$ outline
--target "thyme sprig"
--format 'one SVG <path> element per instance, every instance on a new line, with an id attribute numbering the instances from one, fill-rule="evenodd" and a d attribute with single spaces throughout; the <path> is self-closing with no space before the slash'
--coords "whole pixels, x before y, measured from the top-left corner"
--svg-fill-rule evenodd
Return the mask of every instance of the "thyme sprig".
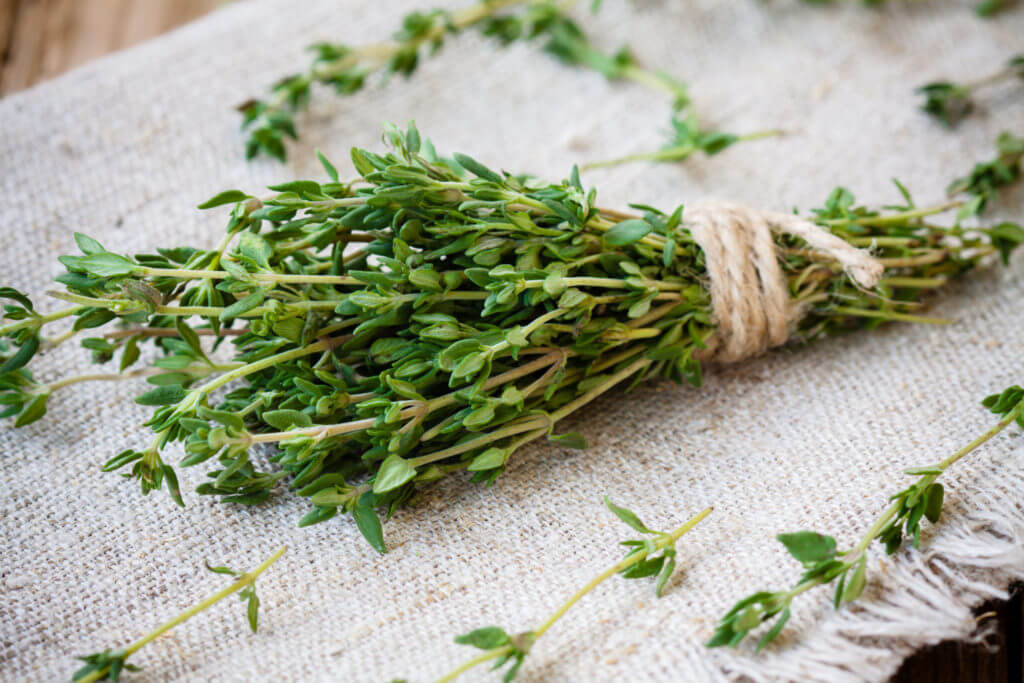
<path id="1" fill-rule="evenodd" d="M 497 670 L 506 664 L 510 664 L 503 677 L 503 682 L 508 683 L 514 679 L 534 644 L 581 599 L 605 581 L 617 574 L 627 579 L 656 577 L 655 594 L 660 598 L 667 582 L 675 570 L 676 544 L 678 540 L 712 512 L 712 508 L 705 509 L 671 532 L 663 532 L 650 529 L 630 510 L 616 505 L 605 497 L 605 504 L 617 517 L 644 537 L 621 542 L 629 550 L 624 558 L 599 574 L 575 593 L 559 607 L 535 630 L 510 635 L 506 630 L 496 626 L 479 628 L 456 637 L 455 642 L 477 648 L 484 651 L 439 679 L 436 683 L 448 683 L 476 666 L 493 660 L 492 670 Z"/>
<path id="2" fill-rule="evenodd" d="M 984 77 L 963 83 L 948 81 L 938 81 L 927 83 L 916 90 L 926 98 L 921 109 L 950 127 L 954 127 L 975 109 L 974 97 L 977 91 L 987 88 L 993 85 L 1011 80 L 1024 80 L 1024 54 L 1013 56 L 1001 69 Z"/>
<path id="3" fill-rule="evenodd" d="M 246 617 L 251 630 L 256 633 L 258 625 L 258 614 L 260 602 L 256 594 L 255 579 L 282 556 L 287 549 L 286 545 L 276 551 L 272 556 L 248 573 L 237 572 L 224 566 L 210 567 L 207 563 L 207 568 L 213 572 L 232 576 L 236 579 L 228 586 L 177 615 L 127 646 L 113 650 L 109 649 L 77 658 L 86 663 L 73 676 L 73 680 L 80 683 L 91 683 L 95 681 L 106 680 L 117 681 L 123 671 L 138 671 L 139 667 L 126 663 L 127 658 L 163 634 L 233 594 L 238 593 L 240 599 L 246 603 Z"/>
<path id="4" fill-rule="evenodd" d="M 906 474 L 918 476 L 918 481 L 889 497 L 890 504 L 853 548 L 839 551 L 833 537 L 810 531 L 781 534 L 777 537 L 791 555 L 804 566 L 804 572 L 792 589 L 777 592 L 759 591 L 737 602 L 721 619 L 713 636 L 707 643 L 708 647 L 737 646 L 750 632 L 766 622 L 774 620 L 774 624 L 759 640 L 756 650 L 760 651 L 777 637 L 790 617 L 792 600 L 814 587 L 836 582 L 833 603 L 836 609 L 860 596 L 867 582 L 867 550 L 875 539 L 884 545 L 887 554 L 893 554 L 902 546 L 905 538 L 910 538 L 915 549 L 919 546 L 922 519 L 934 524 L 939 521 L 944 498 L 944 486 L 936 481 L 949 467 L 981 446 L 1015 422 L 1024 429 L 1024 389 L 1013 385 L 1001 393 L 986 397 L 981 404 L 1002 419 L 971 442 L 948 457 L 935 464 L 905 470 Z"/>
<path id="5" fill-rule="evenodd" d="M 1017 4 L 1017 0 L 983 0 L 975 5 L 975 10 L 978 15 L 982 17 L 990 17 L 1014 6 Z"/>
<path id="6" fill-rule="evenodd" d="M 1018 0 L 982 0 L 974 6 L 975 13 L 979 16 L 985 18 L 991 17 L 1015 5 Z M 804 0 L 805 4 L 816 5 L 833 5 L 838 4 L 840 0 Z M 869 7 L 879 7 L 885 5 L 887 0 L 859 0 L 860 4 Z"/>
<path id="7" fill-rule="evenodd" d="M 441 9 L 412 12 L 406 15 L 392 41 L 355 47 L 333 43 L 319 43 L 310 47 L 316 57 L 304 72 L 282 78 L 272 88 L 268 98 L 250 100 L 239 106 L 248 135 L 245 155 L 250 159 L 262 152 L 283 161 L 286 156 L 285 138 L 297 138 L 294 114 L 308 103 L 313 84 L 331 86 L 338 95 L 350 95 L 362 89 L 373 74 L 381 73 L 385 80 L 396 74 L 408 77 L 417 69 L 425 52 L 436 53 L 450 35 L 472 28 L 506 46 L 517 41 L 543 42 L 543 51 L 567 64 L 593 69 L 611 80 L 630 80 L 669 94 L 678 109 L 690 102 L 686 86 L 667 74 L 642 68 L 626 46 L 609 56 L 594 47 L 578 24 L 568 17 L 563 10 L 575 4 L 574 0 L 482 0 L 455 12 Z M 507 11 L 518 6 L 518 12 Z"/>
<path id="8" fill-rule="evenodd" d="M 983 211 L 988 203 L 997 192 L 1018 182 L 1022 176 L 1022 160 L 1024 160 L 1024 138 L 1015 136 L 1007 131 L 997 137 L 997 156 L 992 160 L 976 164 L 966 176 L 954 180 L 946 190 L 949 197 L 962 196 L 971 197 L 960 210 L 964 216 L 977 214 Z M 995 244 L 999 244 L 998 229 L 992 236 Z M 1003 257 L 1005 262 L 1008 254 L 1004 252 Z"/>
<path id="9" fill-rule="evenodd" d="M 456 472 L 467 472 L 474 482 L 493 483 L 519 448 L 542 437 L 566 449 L 587 446 L 579 433 L 555 434 L 557 424 L 610 390 L 656 376 L 700 386 L 704 341 L 716 330 L 702 252 L 689 233 L 682 205 L 669 213 L 638 204 L 634 215 L 601 208 L 576 171 L 558 184 L 493 171 L 465 154 L 443 159 L 412 125 L 407 131 L 388 128 L 389 154 L 352 150 L 359 181 L 342 184 L 333 165 L 322 159 L 329 181 L 298 180 L 276 186 L 262 199 L 234 189 L 217 195 L 202 207 L 231 206 L 225 238 L 212 250 L 176 246 L 130 257 L 110 251 L 90 237 L 75 236 L 81 255 L 61 257 L 64 291 L 51 293 L 72 307 L 43 316 L 24 295 L 7 287 L 1 337 L 13 343 L 0 353 L 0 406 L 21 425 L 40 418 L 59 387 L 76 386 L 88 376 L 41 383 L 26 366 L 36 353 L 80 335 L 98 364 L 119 356 L 120 375 L 135 376 L 144 344 L 155 346 L 158 358 L 139 373 L 151 387 L 135 400 L 153 408 L 150 445 L 121 451 L 103 469 L 124 471 L 146 492 L 164 487 L 179 503 L 178 479 L 163 453 L 172 442 L 184 445 L 184 467 L 206 465 L 207 479 L 195 491 L 241 505 L 264 502 L 283 482 L 313 505 L 299 523 L 308 526 L 348 512 L 375 550 L 386 550 L 378 510 L 390 514 L 422 487 Z M 991 174 L 979 173 L 955 198 L 920 207 L 900 183 L 904 204 L 877 209 L 858 205 L 851 192 L 839 187 L 808 217 L 853 245 L 872 249 L 886 270 L 877 291 L 863 291 L 835 264 L 795 237 L 777 236 L 776 244 L 792 298 L 807 314 L 796 327 L 801 342 L 890 321 L 943 322 L 920 314 L 928 295 L 994 253 L 1006 255 L 1024 241 L 1024 229 L 1010 222 L 972 228 L 963 223 L 987 208 L 972 192 L 992 193 Z M 44 327 L 74 317 L 71 331 L 44 339 Z M 231 351 L 230 363 L 214 360 L 221 344 Z M 270 444 L 269 467 L 256 458 Z"/>
<path id="10" fill-rule="evenodd" d="M 702 130 L 695 114 L 691 109 L 673 112 L 670 122 L 671 126 L 670 139 L 661 149 L 649 152 L 635 153 L 607 160 L 589 162 L 580 167 L 585 170 L 597 168 L 617 166 L 623 164 L 644 161 L 666 163 L 675 163 L 684 161 L 698 151 L 708 156 L 716 155 L 736 143 L 783 135 L 783 131 L 776 129 L 759 131 L 741 135 L 713 130 Z"/>

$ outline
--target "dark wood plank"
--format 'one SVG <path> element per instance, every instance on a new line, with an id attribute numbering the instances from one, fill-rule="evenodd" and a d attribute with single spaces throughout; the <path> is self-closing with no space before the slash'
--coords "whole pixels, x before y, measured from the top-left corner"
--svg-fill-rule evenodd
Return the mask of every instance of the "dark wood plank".
<path id="1" fill-rule="evenodd" d="M 2 72 L 2 66 L 6 61 L 6 57 L 10 43 L 13 38 L 13 31 L 17 6 L 17 0 L 0 0 L 0 72 Z"/>
<path id="2" fill-rule="evenodd" d="M 45 32 L 47 0 L 16 0 L 13 15 L 13 24 L 11 36 L 0 75 L 0 88 L 4 93 L 22 89 L 38 80 L 42 61 L 44 41 L 40 38 Z"/>
<path id="3" fill-rule="evenodd" d="M 36 81 L 40 81 L 54 76 L 64 71 L 68 62 L 68 55 L 67 51 L 68 37 L 74 32 L 74 27 L 72 11 L 75 0 L 48 0 L 47 14 L 44 34 L 42 38 L 42 60 Z"/>
<path id="4" fill-rule="evenodd" d="M 156 36 L 201 16 L 223 2 L 223 0 L 0 0 L 0 96 L 25 88 L 41 80 L 50 78 L 87 61 Z"/>

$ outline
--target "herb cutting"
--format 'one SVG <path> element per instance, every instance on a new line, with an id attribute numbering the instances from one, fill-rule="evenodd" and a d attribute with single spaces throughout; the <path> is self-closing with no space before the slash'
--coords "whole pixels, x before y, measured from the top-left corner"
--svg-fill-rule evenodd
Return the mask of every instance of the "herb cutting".
<path id="1" fill-rule="evenodd" d="M 387 79 L 395 74 L 408 77 L 415 72 L 425 51 L 436 54 L 448 36 L 472 27 L 505 46 L 518 41 L 544 41 L 543 51 L 566 64 L 594 69 L 610 80 L 630 80 L 671 95 L 674 109 L 681 109 L 690 102 L 686 85 L 664 73 L 647 70 L 638 64 L 626 46 L 611 56 L 596 49 L 579 26 L 563 12 L 576 1 L 554 2 L 546 0 L 482 0 L 456 12 L 439 9 L 407 13 L 392 41 L 355 47 L 333 43 L 318 43 L 310 47 L 316 56 L 305 72 L 284 77 L 273 86 L 268 99 L 252 99 L 237 107 L 243 115 L 243 128 L 247 130 L 246 153 L 247 159 L 263 153 L 283 161 L 286 157 L 285 138 L 297 138 L 294 114 L 308 102 L 312 86 L 316 83 L 333 87 L 337 95 L 350 95 L 364 88 L 369 77 L 378 71 Z M 518 6 L 519 12 L 504 11 Z M 600 3 L 592 3 L 595 11 Z"/>
<path id="2" fill-rule="evenodd" d="M 1015 385 L 998 394 L 987 396 L 981 404 L 1001 418 L 996 424 L 961 449 L 938 463 L 906 470 L 906 474 L 918 476 L 918 481 L 889 497 L 890 504 L 853 548 L 840 552 L 833 537 L 810 531 L 779 534 L 778 539 L 795 559 L 803 565 L 804 571 L 796 585 L 788 591 L 760 591 L 738 601 L 721 619 L 707 647 L 738 646 L 754 628 L 774 619 L 773 625 L 759 640 L 755 650 L 760 651 L 779 636 L 790 616 L 791 603 L 799 595 L 818 586 L 836 582 L 833 603 L 836 609 L 859 598 L 867 582 L 867 549 L 875 539 L 884 544 L 887 555 L 895 553 L 907 538 L 912 539 L 913 548 L 919 547 L 922 520 L 937 524 L 941 515 L 945 487 L 936 481 L 948 468 L 1015 423 L 1024 429 L 1024 389 Z"/>
<path id="3" fill-rule="evenodd" d="M 282 547 L 250 572 L 238 572 L 225 566 L 207 567 L 211 572 L 232 576 L 236 579 L 228 586 L 182 612 L 132 643 L 121 648 L 103 651 L 79 657 L 86 664 L 74 673 L 72 680 L 77 683 L 90 683 L 94 681 L 107 680 L 117 681 L 123 671 L 138 671 L 139 667 L 125 661 L 133 654 L 160 636 L 231 595 L 236 594 L 246 605 L 246 619 L 252 632 L 257 632 L 260 601 L 256 593 L 255 580 L 284 554 L 288 547 Z"/>
<path id="4" fill-rule="evenodd" d="M 616 516 L 634 530 L 643 535 L 642 539 L 631 539 L 620 543 L 629 549 L 624 558 L 595 577 L 555 610 L 538 628 L 524 633 L 510 634 L 500 627 L 493 626 L 478 628 L 456 637 L 455 642 L 485 651 L 438 679 L 437 683 L 448 683 L 475 667 L 493 660 L 492 670 L 498 670 L 507 663 L 511 665 L 504 671 L 503 682 L 508 683 L 514 679 L 534 644 L 581 599 L 609 578 L 619 575 L 626 579 L 655 578 L 655 595 L 660 598 L 676 567 L 676 542 L 712 512 L 710 508 L 705 509 L 671 532 L 662 532 L 651 529 L 631 510 L 616 505 L 605 497 L 605 504 Z"/>
<path id="5" fill-rule="evenodd" d="M 950 127 L 954 127 L 975 109 L 974 96 L 977 91 L 1004 82 L 1018 80 L 1024 82 L 1024 53 L 1011 58 L 1004 67 L 984 77 L 965 83 L 959 83 L 948 81 L 937 81 L 926 84 L 916 91 L 926 97 L 921 109 Z"/>
<path id="6" fill-rule="evenodd" d="M 739 142 L 755 140 L 783 135 L 783 130 L 765 130 L 740 135 L 714 130 L 703 130 L 695 114 L 690 110 L 674 112 L 671 117 L 671 138 L 662 148 L 654 151 L 634 153 L 613 159 L 589 162 L 582 166 L 582 170 L 616 166 L 627 163 L 646 161 L 657 163 L 683 162 L 698 151 L 708 156 L 713 156 Z"/>

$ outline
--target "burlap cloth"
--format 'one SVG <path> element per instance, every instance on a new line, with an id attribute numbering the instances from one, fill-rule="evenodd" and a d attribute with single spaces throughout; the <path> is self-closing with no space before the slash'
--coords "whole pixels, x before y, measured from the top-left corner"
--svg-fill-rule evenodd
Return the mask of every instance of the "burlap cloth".
<path id="1" fill-rule="evenodd" d="M 201 468 L 185 471 L 186 510 L 97 468 L 119 449 L 148 443 L 135 385 L 86 385 L 54 395 L 47 418 L 23 430 L 0 431 L 0 679 L 65 680 L 76 667 L 72 656 L 122 644 L 224 584 L 200 566 L 203 559 L 249 569 L 285 542 L 292 549 L 258 584 L 263 604 L 260 634 L 249 633 L 238 601 L 223 604 L 180 627 L 133 657 L 145 680 L 429 680 L 474 654 L 451 637 L 488 623 L 526 631 L 620 554 L 615 544 L 630 532 L 600 505 L 603 493 L 666 529 L 710 504 L 716 512 L 681 543 L 681 571 L 660 601 L 647 583 L 612 580 L 583 601 L 536 646 L 522 672 L 523 681 L 704 680 L 745 674 L 760 679 L 880 680 L 922 645 L 975 632 L 972 607 L 1024 575 L 1024 454 L 1020 437 L 1003 436 L 949 472 L 945 519 L 923 536 L 924 553 L 872 554 L 869 589 L 857 604 L 834 613 L 827 588 L 799 598 L 787 637 L 761 656 L 702 648 L 716 618 L 747 592 L 791 585 L 799 570 L 773 536 L 810 527 L 852 544 L 906 478 L 899 472 L 951 452 L 994 422 L 976 401 L 1024 377 L 1024 260 L 1008 268 L 979 272 L 937 304 L 937 313 L 958 320 L 950 327 L 892 326 L 769 356 L 710 374 L 700 391 L 659 382 L 604 399 L 570 422 L 594 444 L 583 453 L 541 444 L 521 452 L 489 490 L 453 476 L 385 525 L 391 553 L 377 557 L 346 517 L 303 530 L 294 525 L 308 505 L 290 494 L 253 510 L 218 504 L 189 493 L 202 477 Z M 214 245 L 226 217 L 191 207 L 222 188 L 253 188 L 295 177 L 321 177 L 314 147 L 346 167 L 350 145 L 377 147 L 381 121 L 414 119 L 441 151 L 463 150 L 494 166 L 562 178 L 574 161 L 608 157 L 661 145 L 668 105 L 657 94 L 559 65 L 529 46 L 500 51 L 470 35 L 456 40 L 412 78 L 341 101 L 325 94 L 300 121 L 306 135 L 287 165 L 243 162 L 234 106 L 306 59 L 302 47 L 316 40 L 364 41 L 389 34 L 411 2 L 257 0 L 234 4 L 172 34 L 0 101 L 0 270 L 2 280 L 40 296 L 60 269 L 55 256 L 73 252 L 72 231 L 84 231 L 127 253 L 169 244 Z M 840 182 L 871 204 L 899 201 L 889 178 L 902 178 L 923 202 L 940 198 L 945 184 L 974 160 L 990 157 L 996 132 L 1024 124 L 1024 98 L 1007 88 L 988 92 L 979 113 L 952 134 L 920 114 L 911 88 L 936 76 L 964 77 L 989 71 L 1021 47 L 1022 9 L 988 22 L 975 19 L 967 2 L 830 10 L 783 2 L 608 2 L 601 17 L 587 21 L 600 45 L 611 48 L 628 38 L 642 59 L 689 80 L 703 118 L 738 132 L 779 125 L 793 132 L 788 138 L 752 143 L 682 166 L 635 165 L 585 176 L 609 206 L 635 200 L 665 206 L 713 195 L 772 209 L 816 206 Z M 67 347 L 42 360 L 44 378 L 86 369 L 88 352 Z M 1024 193 L 1003 197 L 1019 221 Z M 466 680 L 494 680 L 481 669 Z"/>

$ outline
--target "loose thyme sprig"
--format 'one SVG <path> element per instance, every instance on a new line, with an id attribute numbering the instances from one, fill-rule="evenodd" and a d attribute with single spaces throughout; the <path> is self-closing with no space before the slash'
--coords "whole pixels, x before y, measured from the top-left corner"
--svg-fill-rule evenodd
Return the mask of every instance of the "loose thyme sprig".
<path id="1" fill-rule="evenodd" d="M 983 0 L 975 6 L 975 10 L 978 15 L 984 17 L 988 17 L 993 16 L 1003 11 L 1012 7 L 1017 4 L 1017 0 Z"/>
<path id="2" fill-rule="evenodd" d="M 975 11 L 979 16 L 987 18 L 995 15 L 1006 9 L 1011 7 L 1016 4 L 1016 0 L 983 0 L 975 5 Z M 805 4 L 824 5 L 838 4 L 839 0 L 804 0 Z M 879 7 L 885 4 L 886 0 L 859 0 L 861 4 L 871 7 Z"/>
<path id="3" fill-rule="evenodd" d="M 183 467 L 211 463 L 197 492 L 244 505 L 266 501 L 282 479 L 313 505 L 302 526 L 349 512 L 374 549 L 385 551 L 378 511 L 392 512 L 420 488 L 457 471 L 489 485 L 519 448 L 542 437 L 569 449 L 587 445 L 579 434 L 554 434 L 559 422 L 605 393 L 654 376 L 700 385 L 703 342 L 716 330 L 702 252 L 689 232 L 683 207 L 667 212 L 637 204 L 635 215 L 600 208 L 575 171 L 560 184 L 495 172 L 464 154 L 445 160 L 414 128 L 386 132 L 393 151 L 384 155 L 353 149 L 358 184 L 340 183 L 334 166 L 323 160 L 329 183 L 300 180 L 275 186 L 263 200 L 233 189 L 213 198 L 202 206 L 232 205 L 225 238 L 211 251 L 182 246 L 128 258 L 78 235 L 79 256 L 62 256 L 65 311 L 41 316 L 26 297 L 10 289 L 0 292 L 9 302 L 0 334 L 18 346 L 1 353 L 0 402 L 22 425 L 40 416 L 56 387 L 76 386 L 86 376 L 39 383 L 26 366 L 33 354 L 71 337 L 42 338 L 49 321 L 73 316 L 72 334 L 93 334 L 82 342 L 100 364 L 120 354 L 122 374 L 135 374 L 142 344 L 155 345 L 159 358 L 142 372 L 152 389 L 136 399 L 157 409 L 146 424 L 155 432 L 149 446 L 127 449 L 109 460 L 104 469 L 128 468 L 144 492 L 163 487 L 178 501 L 177 479 L 162 455 L 173 441 L 184 444 Z M 891 320 L 942 322 L 919 315 L 928 294 L 993 253 L 1007 254 L 1024 240 L 1024 229 L 1011 223 L 973 228 L 961 222 L 986 208 L 970 191 L 990 196 L 999 173 L 975 172 L 962 194 L 931 206 L 918 206 L 900 184 L 904 204 L 877 210 L 857 205 L 851 192 L 839 187 L 808 217 L 854 246 L 871 248 L 886 270 L 877 291 L 863 291 L 833 262 L 796 237 L 776 236 L 776 247 L 792 299 L 808 314 L 797 324 L 797 339 L 806 341 Z M 259 444 L 272 444 L 271 465 L 264 472 L 249 455 Z M 206 339 L 232 347 L 231 363 L 214 362 Z M 89 331 L 112 322 L 124 325 L 107 332 Z"/>
<path id="4" fill-rule="evenodd" d="M 982 78 L 964 83 L 957 83 L 949 81 L 940 81 L 932 82 L 918 88 L 916 92 L 925 96 L 925 101 L 922 105 L 922 110 L 938 119 L 950 127 L 954 127 L 974 109 L 973 95 L 979 90 L 1009 80 L 1024 80 L 1024 53 L 1011 58 L 1003 68 Z"/>
<path id="5" fill-rule="evenodd" d="M 436 683 L 448 683 L 467 671 L 481 664 L 496 660 L 491 670 L 496 670 L 508 663 L 512 665 L 504 672 L 503 681 L 508 683 L 514 679 L 534 644 L 583 597 L 616 573 L 627 579 L 656 577 L 655 595 L 660 597 L 667 582 L 675 570 L 676 544 L 680 538 L 711 513 L 711 508 L 705 509 L 671 532 L 661 532 L 650 529 L 630 510 L 615 505 L 605 497 L 605 504 L 618 517 L 637 532 L 645 535 L 642 539 L 630 540 L 620 543 L 630 549 L 624 558 L 598 575 L 573 595 L 535 630 L 511 635 L 500 627 L 494 626 L 479 628 L 456 637 L 454 642 L 475 647 L 485 651 L 441 678 Z"/>
<path id="6" fill-rule="evenodd" d="M 970 198 L 959 211 L 965 216 L 980 214 L 993 196 L 1001 189 L 1013 185 L 1022 178 L 1022 159 L 1024 159 L 1024 138 L 1015 136 L 1008 132 L 1004 132 L 997 137 L 997 157 L 990 161 L 976 164 L 968 175 L 953 181 L 947 189 L 947 195 L 951 197 L 966 195 Z M 998 231 L 993 235 L 994 243 L 998 243 Z M 1009 254 L 1003 253 L 1004 262 Z"/>
<path id="7" fill-rule="evenodd" d="M 247 620 L 252 631 L 256 633 L 258 624 L 258 614 L 260 602 L 256 594 L 255 579 L 281 557 L 287 549 L 286 545 L 277 551 L 272 556 L 250 572 L 240 573 L 223 566 L 211 567 L 207 564 L 208 569 L 216 573 L 233 576 L 236 580 L 230 585 L 189 608 L 136 641 L 122 648 L 104 651 L 80 657 L 87 664 L 74 673 L 73 680 L 80 683 L 90 683 L 101 680 L 117 681 L 122 671 L 139 671 L 138 667 L 126 663 L 127 658 L 161 635 L 234 593 L 238 593 L 241 600 L 246 603 Z"/>
<path id="8" fill-rule="evenodd" d="M 791 602 L 799 595 L 817 586 L 837 581 L 833 601 L 836 610 L 842 604 L 856 600 L 864 589 L 867 579 L 867 549 L 875 539 L 884 544 L 887 553 L 891 555 L 902 546 L 904 538 L 910 538 L 915 548 L 919 545 L 921 520 L 926 519 L 933 524 L 939 521 L 944 497 L 944 487 L 935 480 L 953 464 L 975 450 L 1015 422 L 1024 429 L 1024 388 L 1012 386 L 1000 394 L 989 396 L 982 401 L 983 405 L 1001 418 L 993 427 L 949 457 L 935 464 L 906 470 L 907 474 L 920 476 L 916 482 L 890 497 L 891 504 L 876 520 L 855 547 L 839 552 L 834 538 L 810 531 L 778 535 L 778 539 L 795 559 L 802 563 L 805 570 L 797 584 L 788 591 L 755 593 L 737 602 L 722 618 L 713 636 L 707 643 L 708 647 L 736 646 L 752 631 L 763 623 L 775 619 L 774 626 L 761 637 L 756 648 L 759 652 L 779 635 L 790 615 Z"/>
<path id="9" fill-rule="evenodd" d="M 339 95 L 349 95 L 362 89 L 372 74 L 380 71 L 385 79 L 396 74 L 408 77 L 415 71 L 425 50 L 436 53 L 449 35 L 473 28 L 505 45 L 518 41 L 544 41 L 543 50 L 563 62 L 596 70 L 611 80 L 631 80 L 671 95 L 677 109 L 690 102 L 686 86 L 666 74 L 643 69 L 625 46 L 613 55 L 607 55 L 593 47 L 579 26 L 564 14 L 563 9 L 575 4 L 575 0 L 484 0 L 455 12 L 439 9 L 412 12 L 404 17 L 401 29 L 395 33 L 391 42 L 352 47 L 343 44 L 319 43 L 311 47 L 316 57 L 305 72 L 283 78 L 274 85 L 268 98 L 251 100 L 238 107 L 244 117 L 243 128 L 248 130 L 245 155 L 250 159 L 262 152 L 284 161 L 286 154 L 285 137 L 297 138 L 294 114 L 307 103 L 313 83 L 332 86 Z M 504 12 L 514 6 L 523 6 L 515 13 Z"/>
<path id="10" fill-rule="evenodd" d="M 636 153 L 608 160 L 589 162 L 582 166 L 583 170 L 613 166 L 640 161 L 661 162 L 682 162 L 698 151 L 708 156 L 713 156 L 738 142 L 755 140 L 782 135 L 782 130 L 767 130 L 741 135 L 711 130 L 702 130 L 696 116 L 692 111 L 674 112 L 671 118 L 671 140 L 658 151 Z"/>

